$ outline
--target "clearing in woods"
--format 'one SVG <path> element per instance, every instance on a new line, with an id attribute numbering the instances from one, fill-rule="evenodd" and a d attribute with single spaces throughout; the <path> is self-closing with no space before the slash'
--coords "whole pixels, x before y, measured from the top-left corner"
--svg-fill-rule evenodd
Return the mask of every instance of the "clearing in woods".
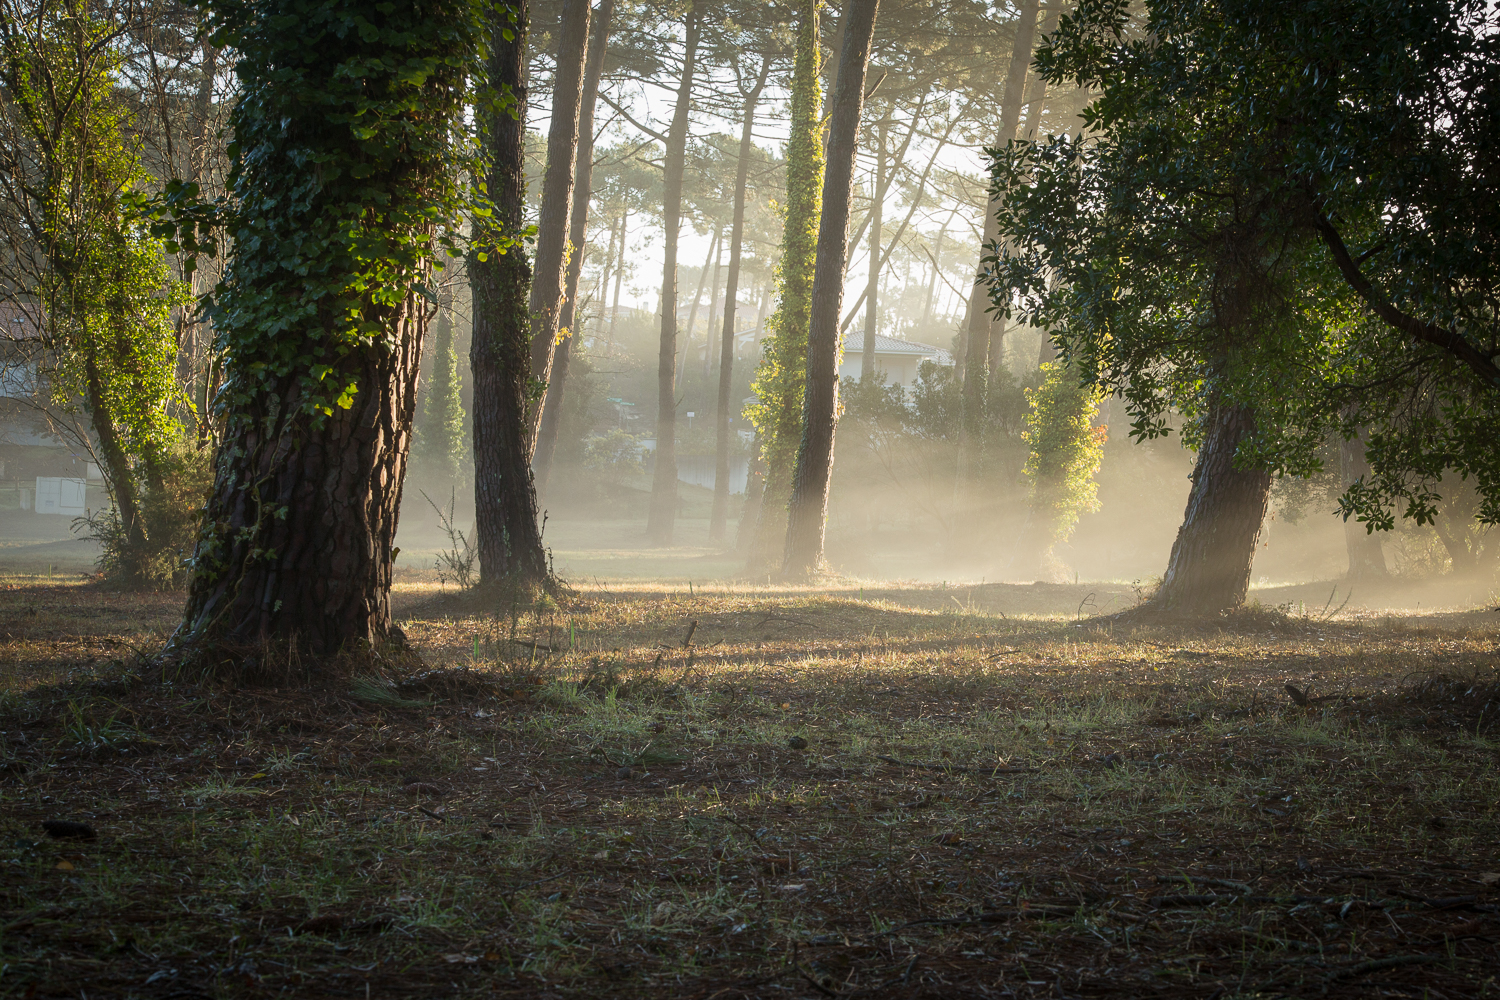
<path id="1" fill-rule="evenodd" d="M 1089 588 L 1001 586 L 831 591 L 589 588 L 554 606 L 482 613 L 457 596 L 414 585 L 401 595 L 403 626 L 434 672 L 337 682 L 316 691 L 222 689 L 141 681 L 136 652 L 156 649 L 176 620 L 180 598 L 126 596 L 89 585 L 19 581 L 5 592 L 0 618 L 0 994 L 31 997 L 440 996 L 904 997 L 1495 996 L 1500 918 L 1497 613 L 1415 617 L 1251 610 L 1213 622 L 1087 617 Z M 45 820 L 84 822 L 94 837 L 49 839 Z"/>

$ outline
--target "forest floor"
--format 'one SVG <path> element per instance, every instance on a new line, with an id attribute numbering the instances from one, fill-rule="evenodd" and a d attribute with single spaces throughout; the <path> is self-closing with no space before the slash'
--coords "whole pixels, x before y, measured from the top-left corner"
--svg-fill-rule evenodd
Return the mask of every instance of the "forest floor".
<path id="1" fill-rule="evenodd" d="M 767 588 L 589 589 L 542 608 L 480 608 L 460 595 L 414 584 L 398 595 L 403 628 L 432 671 L 348 680 L 311 691 L 226 689 L 142 679 L 142 660 L 175 625 L 180 596 L 127 596 L 78 580 L 13 582 L 0 593 L 0 995 L 27 997 L 674 997 L 722 1000 L 753 997 L 1475 997 L 1500 995 L 1500 612 L 1359 616 L 1310 603 L 1204 620 L 1087 616 L 1104 601 L 1099 588 L 996 585 L 807 591 Z M 50 838 L 41 823 L 86 823 L 93 837 Z"/>

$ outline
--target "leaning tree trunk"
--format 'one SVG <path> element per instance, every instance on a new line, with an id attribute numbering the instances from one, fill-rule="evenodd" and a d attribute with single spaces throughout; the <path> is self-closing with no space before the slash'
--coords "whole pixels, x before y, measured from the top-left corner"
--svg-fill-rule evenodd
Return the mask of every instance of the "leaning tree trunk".
<path id="1" fill-rule="evenodd" d="M 823 184 L 823 199 L 812 294 L 802 440 L 798 452 L 790 503 L 783 575 L 802 579 L 817 570 L 822 563 L 828 494 L 831 477 L 835 426 L 838 412 L 838 380 L 839 330 L 847 253 L 848 219 L 866 74 L 879 0 L 848 0 L 843 18 L 847 21 L 829 127 L 828 151 Z"/>
<path id="2" fill-rule="evenodd" d="M 468 6 L 451 1 L 374 13 L 350 0 L 331 0 L 330 19 L 375 16 L 380 37 L 322 34 L 316 61 L 282 60 L 308 26 L 279 24 L 277 3 L 257 4 L 228 43 L 239 52 L 242 95 L 231 116 L 237 160 L 232 176 L 242 224 L 258 236 L 238 242 L 216 302 L 216 335 L 225 357 L 224 436 L 194 558 L 194 574 L 181 625 L 169 654 L 250 673 L 307 671 L 341 653 L 357 654 L 394 637 L 388 601 L 397 518 L 409 444 L 422 339 L 427 322 L 433 208 L 451 181 L 448 138 L 463 120 L 463 72 L 474 39 L 463 30 L 426 31 L 431 23 L 466 25 Z M 437 67 L 430 76 L 411 75 L 408 60 Z M 385 283 L 376 296 L 365 284 L 378 273 Z M 344 168 L 308 171 L 309 163 L 328 162 Z"/>
<path id="3" fill-rule="evenodd" d="M 718 396 L 715 417 L 716 440 L 714 493 L 710 518 L 710 541 L 723 541 L 726 535 L 729 492 L 729 472 L 730 418 L 735 342 L 735 327 L 750 155 L 753 145 L 753 128 L 756 108 L 768 77 L 772 61 L 771 54 L 764 54 L 757 82 L 747 95 L 742 117 L 742 132 L 739 146 L 728 269 L 725 292 L 725 310 L 719 356 Z"/>
<path id="4" fill-rule="evenodd" d="M 471 352 L 477 546 L 481 587 L 532 586 L 550 581 L 537 516 L 537 504 L 529 457 L 529 409 L 533 406 L 531 328 L 528 315 L 531 269 L 520 244 L 502 254 L 472 255 L 468 262 L 473 308 Z M 493 220 L 474 219 L 475 231 L 501 238 L 519 236 L 524 226 L 524 157 L 526 0 L 512 0 L 518 18 L 508 41 L 496 30 L 488 67 L 492 85 L 509 87 L 517 97 L 514 112 L 493 111 L 485 135 L 490 164 L 487 186 L 494 204 Z M 504 25 L 505 12 L 501 8 L 495 16 Z"/>
<path id="5" fill-rule="evenodd" d="M 961 416 L 958 443 L 958 485 L 961 490 L 973 488 L 979 476 L 983 426 L 986 403 L 991 339 L 994 335 L 992 313 L 988 311 L 989 291 L 983 263 L 976 270 L 976 277 L 970 293 L 965 327 Z M 1035 38 L 1039 0 L 1020 0 L 1015 34 L 1001 106 L 1001 121 L 997 144 L 1004 145 L 1014 138 L 1020 117 L 1027 71 Z M 992 191 L 987 202 L 980 255 L 981 259 L 998 236 L 998 204 Z"/>
<path id="6" fill-rule="evenodd" d="M 784 552 L 787 510 L 797 445 L 802 435 L 802 396 L 805 384 L 808 329 L 821 202 L 823 165 L 821 94 L 819 82 L 819 0 L 802 0 L 797 12 L 798 22 L 789 110 L 789 133 L 786 152 L 786 189 L 781 256 L 776 273 L 779 300 L 769 325 L 773 335 L 764 344 L 753 387 L 756 401 L 749 414 L 758 432 L 764 468 L 761 490 L 755 510 L 754 534 L 747 548 L 747 570 L 756 575 L 779 567 Z"/>
<path id="7" fill-rule="evenodd" d="M 558 328 L 565 333 L 557 345 L 533 455 L 533 468 L 538 491 L 545 490 L 553 465 L 571 353 L 578 338 L 578 290 L 587 237 L 588 206 L 590 202 L 594 143 L 593 125 L 594 113 L 612 16 L 614 0 L 602 0 L 594 16 L 594 34 L 589 44 L 579 113 L 577 152 L 572 205 L 569 216 L 569 252 L 563 301 Z"/>
<path id="8" fill-rule="evenodd" d="M 579 118 L 590 21 L 590 0 L 563 0 L 556 70 L 545 167 L 537 226 L 535 270 L 531 282 L 529 301 L 531 324 L 530 351 L 531 375 L 543 387 L 550 381 L 560 323 L 560 311 L 566 296 L 565 271 L 579 133 Z M 544 402 L 539 398 L 528 413 L 528 458 L 534 448 Z"/>
<path id="9" fill-rule="evenodd" d="M 652 492 L 648 517 L 647 535 L 654 544 L 665 545 L 671 541 L 677 509 L 677 468 L 675 454 L 676 409 L 675 378 L 677 343 L 677 258 L 690 105 L 700 27 L 699 6 L 693 5 L 687 15 L 683 70 L 663 159 L 664 196 L 663 201 L 664 253 L 658 381 L 658 410 Z"/>
<path id="10" fill-rule="evenodd" d="M 1165 576 L 1155 600 L 1162 607 L 1189 613 L 1215 613 L 1242 605 L 1249 589 L 1253 559 L 1266 513 L 1271 475 L 1263 469 L 1237 469 L 1233 463 L 1238 446 L 1256 432 L 1255 413 L 1247 407 L 1214 404 L 1207 415 L 1207 432 L 1198 454 L 1183 523 L 1174 543 Z"/>

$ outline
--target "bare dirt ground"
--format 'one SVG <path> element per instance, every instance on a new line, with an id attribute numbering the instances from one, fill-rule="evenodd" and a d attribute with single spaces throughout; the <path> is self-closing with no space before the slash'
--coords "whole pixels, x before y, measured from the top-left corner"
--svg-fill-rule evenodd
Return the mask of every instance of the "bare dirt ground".
<path id="1" fill-rule="evenodd" d="M 1204 622 L 1114 614 L 1135 603 L 1129 587 L 1020 586 L 590 587 L 555 605 L 487 607 L 421 582 L 397 595 L 404 631 L 427 662 L 301 692 L 151 680 L 138 654 L 155 650 L 175 623 L 180 597 L 114 594 L 93 584 L 26 582 L 0 592 L 0 995 L 32 997 L 834 997 L 1483 997 L 1500 991 L 1500 729 L 1500 613 L 1474 608 L 1421 615 L 1358 612 L 1300 598 Z M 49 837 L 42 822 L 85 823 L 93 837 Z"/>

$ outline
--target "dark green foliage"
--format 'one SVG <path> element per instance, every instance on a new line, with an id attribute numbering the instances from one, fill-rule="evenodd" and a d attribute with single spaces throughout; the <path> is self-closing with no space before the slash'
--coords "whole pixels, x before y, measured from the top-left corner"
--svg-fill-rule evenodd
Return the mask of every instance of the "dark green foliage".
<path id="1" fill-rule="evenodd" d="M 1399 515 L 1430 521 L 1455 474 L 1477 484 L 1480 521 L 1500 521 L 1500 456 L 1492 430 L 1500 421 L 1499 332 L 1494 321 L 1500 260 L 1493 234 L 1500 225 L 1492 161 L 1500 124 L 1490 105 L 1497 80 L 1495 14 L 1471 0 L 1330 0 L 1292 5 L 1194 0 L 1153 3 L 1143 25 L 1120 0 L 1084 0 L 1037 57 L 1045 76 L 1095 88 L 1101 96 L 1087 112 L 1088 140 L 996 149 L 996 180 L 1007 192 L 1000 233 L 1012 245 L 991 258 L 995 304 L 1048 329 L 1085 378 L 1125 393 L 1139 438 L 1164 434 L 1171 406 L 1197 417 L 1212 399 L 1253 406 L 1259 431 L 1240 446 L 1238 462 L 1296 476 L 1317 472 L 1324 439 L 1368 427 L 1372 476 L 1350 489 L 1341 502 L 1345 514 L 1387 529 Z"/>

